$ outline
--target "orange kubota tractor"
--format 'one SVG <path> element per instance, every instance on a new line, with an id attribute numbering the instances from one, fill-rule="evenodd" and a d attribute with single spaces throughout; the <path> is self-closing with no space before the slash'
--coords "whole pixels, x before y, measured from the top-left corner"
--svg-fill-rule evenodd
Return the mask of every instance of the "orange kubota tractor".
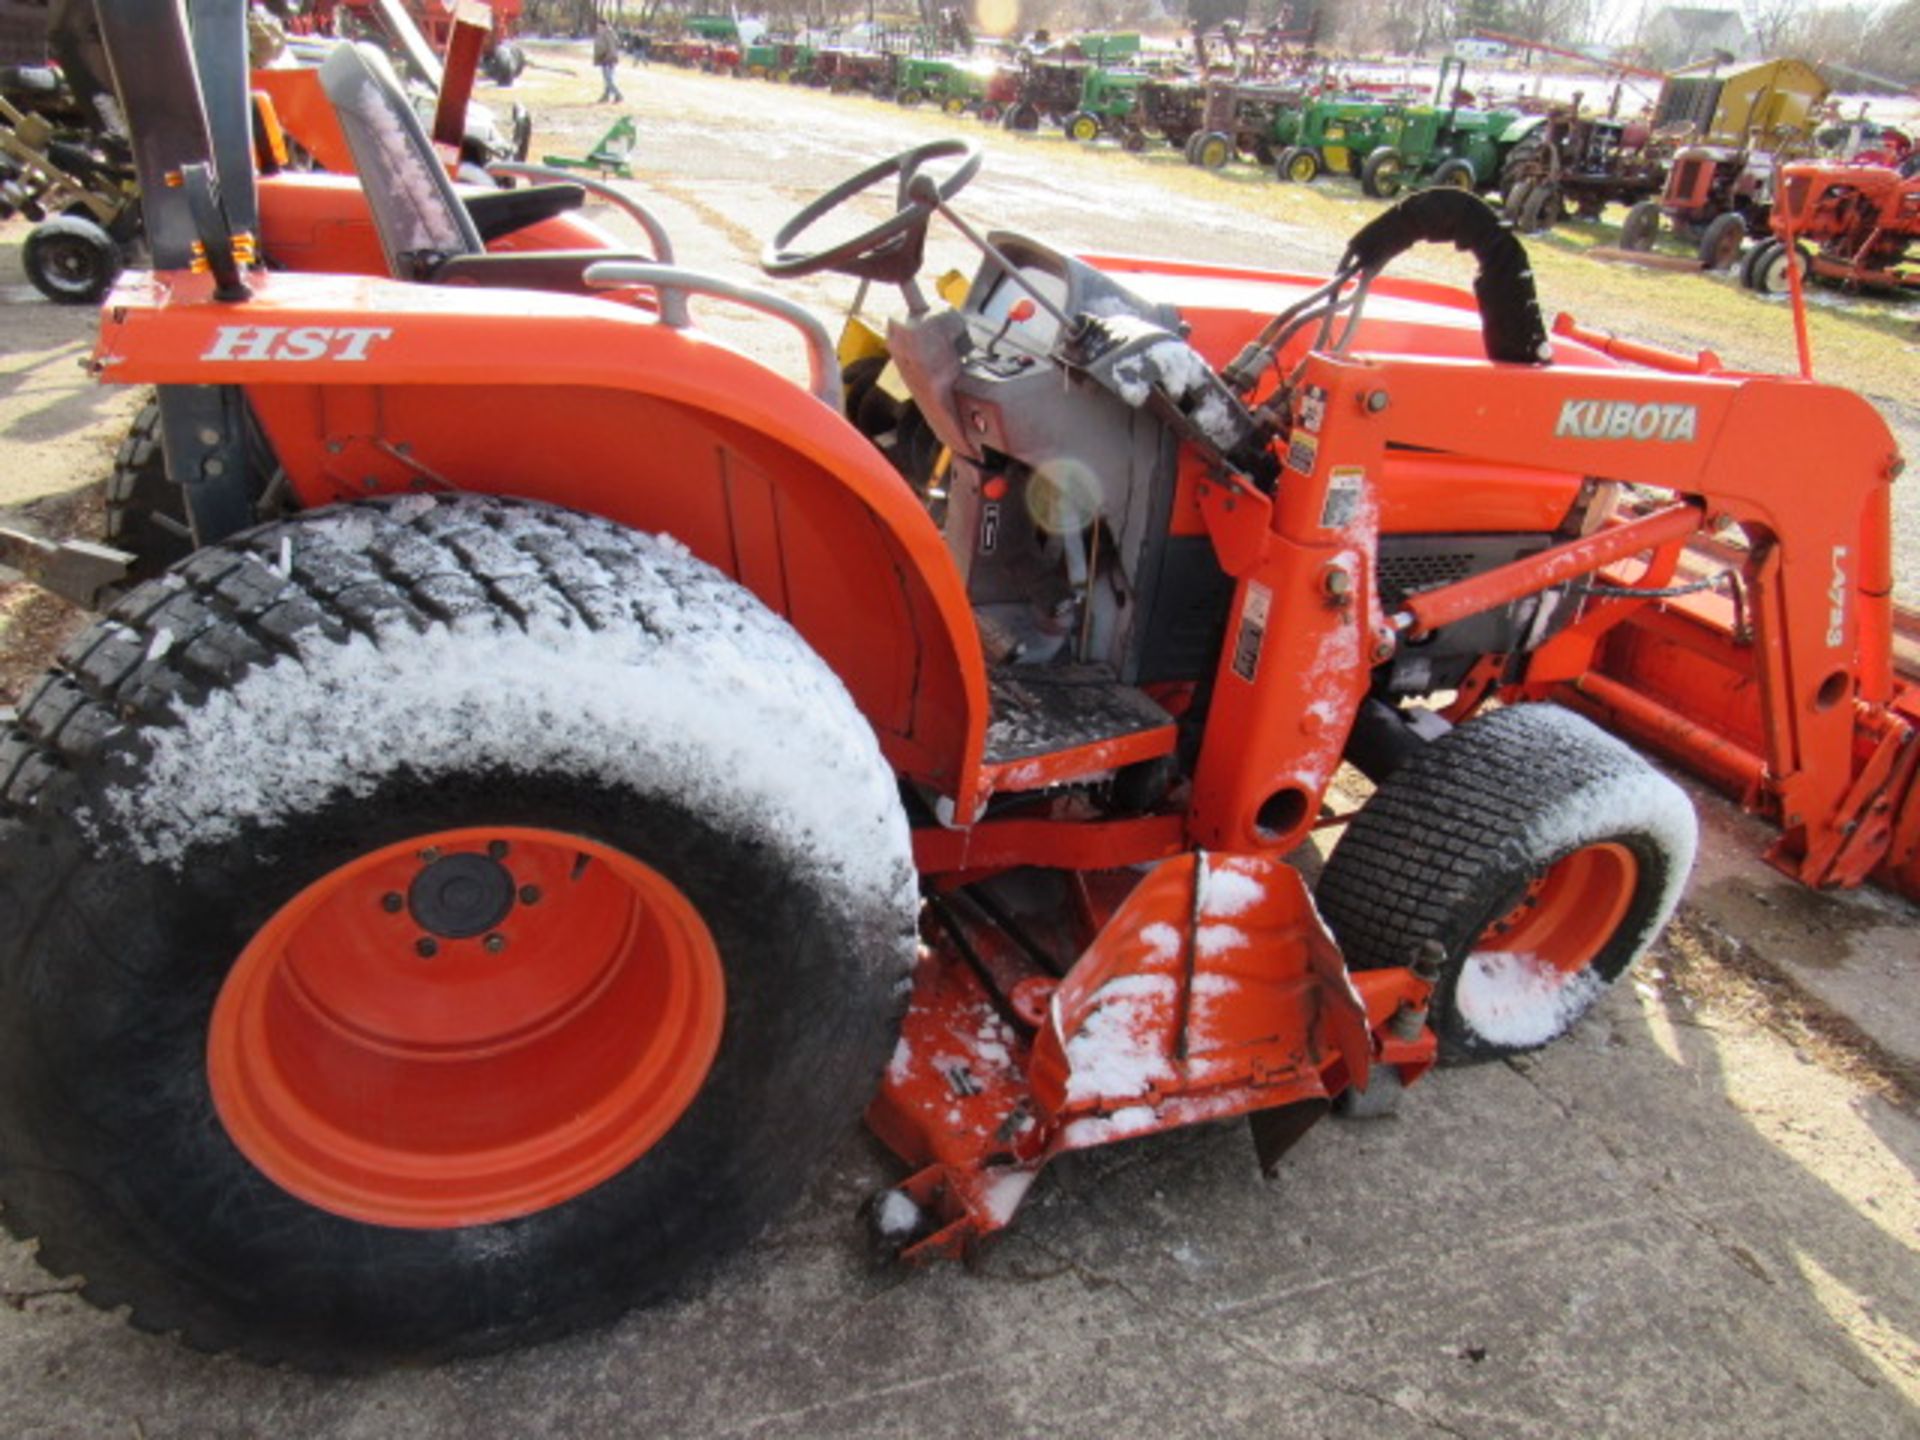
<path id="1" fill-rule="evenodd" d="M 1471 195 L 1424 191 L 1367 224 L 1332 277 L 1063 253 L 1030 236 L 976 232 L 951 206 L 980 159 L 958 140 L 918 147 L 857 174 L 795 215 L 763 257 L 777 277 L 832 269 L 901 290 L 890 359 L 952 460 L 939 489 L 917 494 L 846 417 L 829 337 L 800 307 L 668 264 L 530 252 L 491 255 L 381 63 L 343 47 L 323 73 L 373 204 L 387 276 L 262 271 L 225 204 L 247 181 L 216 167 L 178 7 L 99 0 L 148 195 L 155 266 L 110 294 L 95 360 L 103 378 L 200 398 L 167 412 L 167 447 L 200 547 L 70 644 L 0 745 L 0 1193 L 9 1225 L 94 1299 L 200 1346 L 320 1364 L 466 1353 L 560 1333 L 658 1295 L 768 1221 L 861 1111 L 907 1172 L 871 1209 L 880 1236 L 909 1257 L 956 1253 L 1005 1224 L 1052 1156 L 1198 1121 L 1245 1116 L 1268 1166 L 1337 1100 L 1378 1109 L 1433 1064 L 1525 1052 L 1564 1033 L 1659 932 L 1686 881 L 1696 829 L 1685 795 L 1619 740 L 1553 697 L 1698 764 L 1783 825 L 1777 860 L 1813 883 L 1920 882 L 1915 687 L 1894 670 L 1886 501 L 1898 462 L 1886 425 L 1856 396 L 1542 323 L 1521 245 Z M 690 329 L 689 295 L 725 295 L 791 321 L 814 359 L 806 389 Z M 916 277 L 936 213 L 979 245 L 983 262 L 959 308 L 930 305 Z M 1311 894 L 1285 858 L 1316 828 L 1343 761 L 1373 780 Z M 1454 242 L 1479 260 L 1473 295 L 1380 273 L 1416 242 Z M 898 209 L 862 234 L 804 251 L 826 215 L 884 184 Z M 293 513 L 252 524 L 268 494 Z"/>

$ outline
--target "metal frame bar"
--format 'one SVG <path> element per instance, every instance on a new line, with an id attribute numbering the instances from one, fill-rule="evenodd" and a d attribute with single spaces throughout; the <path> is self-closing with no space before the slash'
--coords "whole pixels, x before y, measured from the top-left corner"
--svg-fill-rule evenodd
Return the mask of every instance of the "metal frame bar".
<path id="1" fill-rule="evenodd" d="M 810 392 L 837 414 L 844 413 L 844 396 L 834 343 L 822 323 L 805 308 L 781 296 L 741 286 L 721 278 L 671 266 L 611 260 L 588 268 L 583 277 L 589 286 L 603 290 L 640 286 L 651 287 L 658 293 L 660 322 L 679 330 L 693 327 L 687 299 L 696 294 L 727 300 L 785 321 L 799 331 L 808 348 Z"/>

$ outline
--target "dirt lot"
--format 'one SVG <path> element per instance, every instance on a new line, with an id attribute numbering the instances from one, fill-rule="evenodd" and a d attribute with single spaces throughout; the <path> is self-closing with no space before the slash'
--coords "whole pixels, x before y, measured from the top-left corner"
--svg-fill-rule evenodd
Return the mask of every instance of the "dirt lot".
<path id="1" fill-rule="evenodd" d="M 369 1379 L 327 1381 L 196 1356 L 88 1308 L 12 1241 L 0 1245 L 0 1432 L 20 1436 L 683 1434 L 1204 1436 L 1272 1432 L 1334 1436 L 1910 1436 L 1920 1432 L 1920 1094 L 1894 1054 L 1780 980 L 1777 960 L 1912 964 L 1913 908 L 1827 900 L 1799 911 L 1759 959 L 1725 935 L 1726 906 L 1699 912 L 1568 1041 L 1528 1062 L 1449 1072 L 1412 1092 L 1395 1120 L 1322 1126 L 1264 1183 L 1240 1127 L 1202 1128 L 1065 1162 L 1043 1180 L 1011 1233 L 973 1268 L 902 1274 L 868 1265 L 851 1213 L 891 1171 L 864 1137 L 845 1144 L 791 1217 L 684 1303 L 530 1354 Z M 760 243 L 805 198 L 881 153 L 938 133 L 942 122 L 875 104 L 654 69 L 625 81 L 643 137 L 636 190 L 659 209 L 686 263 L 749 280 Z M 1066 243 L 1290 266 L 1325 265 L 1370 211 L 1365 202 L 1142 158 L 994 135 L 965 212 Z M 50 530 L 82 524 L 131 403 L 79 375 L 89 319 L 45 305 L 20 281 L 12 226 L 0 231 L 0 501 Z M 1548 307 L 1674 344 L 1712 343 L 1730 363 L 1784 369 L 1792 358 L 1782 311 L 1710 280 L 1602 267 L 1569 239 L 1538 249 Z M 1818 306 L 1813 322 L 1824 374 L 1874 393 L 1914 454 L 1913 319 L 1884 307 Z M 568 103 L 598 92 L 582 50 L 544 50 L 525 90 L 544 102 L 539 150 L 580 150 L 612 112 Z M 0 591 L 8 695 L 72 616 L 15 586 Z M 1760 925 L 1774 900 L 1758 868 L 1735 854 L 1713 881 Z M 799 353 L 772 324 L 715 316 L 714 328 L 792 368 Z M 1905 493 L 1903 593 L 1919 602 L 1920 514 Z M 821 308 L 844 302 L 851 285 L 831 278 L 794 287 Z M 970 251 L 946 236 L 933 259 L 970 268 Z M 1411 267 L 1459 277 L 1458 258 L 1439 254 Z"/>

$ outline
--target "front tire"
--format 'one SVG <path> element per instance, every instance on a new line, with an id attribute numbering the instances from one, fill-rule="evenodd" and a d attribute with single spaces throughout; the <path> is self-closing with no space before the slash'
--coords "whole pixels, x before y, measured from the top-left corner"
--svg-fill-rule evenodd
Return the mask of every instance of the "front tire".
<path id="1" fill-rule="evenodd" d="M 1567 217 L 1566 205 L 1559 186 L 1550 181 L 1541 181 L 1527 191 L 1521 205 L 1516 227 L 1524 234 L 1544 234 L 1550 232 Z"/>
<path id="2" fill-rule="evenodd" d="M 1315 180 L 1321 172 L 1322 167 L 1318 153 L 1310 148 L 1295 147 L 1283 152 L 1276 162 L 1276 172 L 1282 179 L 1294 183 L 1307 184 Z"/>
<path id="3" fill-rule="evenodd" d="M 125 263 L 119 246 L 107 232 L 89 218 L 69 215 L 45 220 L 29 233 L 22 248 L 21 261 L 28 279 L 41 294 L 55 303 L 78 305 L 96 304 L 108 291 Z"/>
<path id="4" fill-rule="evenodd" d="M 1809 251 L 1798 243 L 1791 250 L 1783 241 L 1770 241 L 1754 258 L 1749 270 L 1752 289 L 1764 295 L 1783 295 L 1790 291 L 1790 271 L 1797 268 L 1803 283 L 1810 272 Z"/>
<path id="5" fill-rule="evenodd" d="M 1437 945 L 1442 967 L 1428 1016 L 1446 1063 L 1479 1062 L 1533 1050 L 1564 1034 L 1657 936 L 1677 904 L 1696 846 L 1697 822 L 1686 794 L 1622 743 L 1580 717 L 1548 704 L 1504 708 L 1466 723 L 1417 753 L 1387 779 L 1337 843 L 1316 892 L 1320 907 L 1354 970 L 1406 966 Z"/>
<path id="6" fill-rule="evenodd" d="M 193 545 L 183 489 L 172 482 L 166 470 L 158 398 L 149 398 L 138 412 L 118 450 L 106 490 L 104 540 L 136 556 L 128 577 L 134 581 L 149 579 L 192 552 Z"/>
<path id="7" fill-rule="evenodd" d="M 565 1333 L 665 1293 L 764 1226 L 857 1118 L 888 1050 L 914 936 L 913 876 L 893 776 L 841 685 L 783 621 L 678 547 L 550 507 L 464 497 L 342 507 L 248 532 L 136 591 L 79 642 L 27 703 L 0 759 L 0 1195 L 15 1233 L 39 1238 L 42 1264 L 86 1277 L 86 1297 L 203 1348 L 326 1367 L 478 1353 Z"/>
<path id="8" fill-rule="evenodd" d="M 1697 252 L 1703 268 L 1709 271 L 1722 272 L 1733 270 L 1741 259 L 1747 234 L 1746 220 L 1741 214 L 1731 212 L 1715 217 L 1705 228 L 1698 243 Z"/>
<path id="9" fill-rule="evenodd" d="M 1210 171 L 1221 171 L 1230 161 L 1236 152 L 1233 138 L 1222 132 L 1208 132 L 1201 137 L 1194 146 L 1194 161 L 1200 168 Z"/>
<path id="10" fill-rule="evenodd" d="M 1619 242 L 1622 249 L 1634 252 L 1644 252 L 1652 249 L 1659 233 L 1662 217 L 1662 209 L 1659 200 L 1642 200 L 1630 208 L 1621 226 Z"/>

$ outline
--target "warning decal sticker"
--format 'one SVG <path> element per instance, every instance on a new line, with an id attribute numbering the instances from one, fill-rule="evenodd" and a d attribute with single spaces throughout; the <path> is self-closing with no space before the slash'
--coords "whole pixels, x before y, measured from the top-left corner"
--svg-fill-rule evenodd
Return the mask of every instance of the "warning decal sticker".
<path id="1" fill-rule="evenodd" d="M 1258 582 L 1249 582 L 1233 650 L 1232 670 L 1240 678 L 1250 684 L 1254 680 L 1270 612 L 1271 590 Z"/>
<path id="2" fill-rule="evenodd" d="M 1331 470 L 1320 520 L 1321 527 L 1327 529 L 1343 529 L 1353 522 L 1359 511 L 1365 485 L 1365 469 L 1359 466 L 1336 466 Z"/>

